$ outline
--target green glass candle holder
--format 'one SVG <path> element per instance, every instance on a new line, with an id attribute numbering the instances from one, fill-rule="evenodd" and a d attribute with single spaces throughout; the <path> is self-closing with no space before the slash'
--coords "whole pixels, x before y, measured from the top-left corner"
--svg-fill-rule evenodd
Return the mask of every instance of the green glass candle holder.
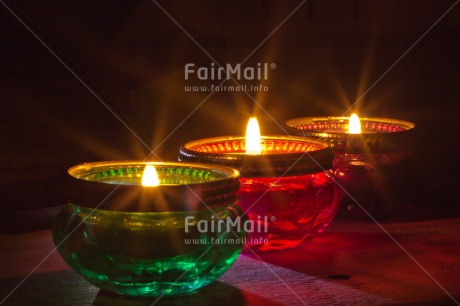
<path id="1" fill-rule="evenodd" d="M 53 230 L 53 239 L 61 255 L 69 266 L 91 283 L 99 288 L 130 296 L 167 296 L 181 294 L 192 291 L 212 283 L 230 267 L 239 255 L 244 245 L 245 234 L 243 228 L 229 227 L 205 227 L 219 220 L 234 220 L 244 214 L 236 203 L 236 193 L 239 188 L 238 171 L 225 167 L 186 163 L 103 162 L 78 165 L 67 170 L 74 183 L 69 191 L 70 202 L 58 215 Z M 148 163 L 157 169 L 160 185 L 156 187 L 141 187 L 142 172 Z M 218 243 L 224 241 L 232 243 Z"/>

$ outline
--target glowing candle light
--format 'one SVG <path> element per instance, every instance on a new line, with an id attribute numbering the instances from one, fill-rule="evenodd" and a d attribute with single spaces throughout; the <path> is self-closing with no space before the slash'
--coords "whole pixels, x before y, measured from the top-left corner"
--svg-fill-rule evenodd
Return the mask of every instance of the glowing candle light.
<path id="1" fill-rule="evenodd" d="M 351 134 L 361 134 L 361 123 L 359 118 L 357 114 L 354 113 L 350 116 L 348 128 L 348 133 Z"/>
<path id="2" fill-rule="evenodd" d="M 349 117 L 339 117 L 335 116 L 321 117 L 307 117 L 290 119 L 285 124 L 291 133 L 298 136 L 313 137 L 322 140 L 327 140 L 333 144 L 335 155 L 332 168 L 335 172 L 339 183 L 353 194 L 353 198 L 345 197 L 342 203 L 340 215 L 360 219 L 367 219 L 368 215 L 360 208 L 363 207 L 378 220 L 399 215 L 402 216 L 411 213 L 412 208 L 407 205 L 404 212 L 402 203 L 406 203 L 411 191 L 417 188 L 417 184 L 408 184 L 401 188 L 401 182 L 411 182 L 419 166 L 412 162 L 414 140 L 413 130 L 415 126 L 412 122 L 392 118 L 366 117 L 359 118 L 355 113 Z M 356 205 L 357 200 L 361 205 Z"/>
<path id="3" fill-rule="evenodd" d="M 260 128 L 257 120 L 255 117 L 251 117 L 248 122 L 246 132 L 246 153 L 249 154 L 255 154 L 253 155 L 261 154 L 261 143 Z"/>
<path id="4" fill-rule="evenodd" d="M 68 169 L 69 200 L 55 220 L 53 239 L 66 263 L 84 278 L 101 289 L 128 296 L 159 297 L 184 294 L 208 285 L 216 280 L 234 263 L 244 246 L 246 226 L 238 221 L 244 217 L 236 196 L 240 186 L 238 171 L 224 166 L 189 163 L 126 161 L 103 161 L 77 165 Z M 233 243 L 218 243 L 210 250 L 209 243 L 187 244 L 195 239 L 233 241 Z M 214 229 L 215 214 L 221 215 L 225 230 Z M 181 277 L 181 285 L 171 288 L 170 284 Z M 190 269 L 190 265 L 183 263 L 195 263 L 200 269 Z M 211 224 L 211 230 L 203 230 L 203 223 L 206 228 Z M 168 268 L 165 274 L 164 266 Z"/>
<path id="5" fill-rule="evenodd" d="M 238 202 L 242 210 L 254 226 L 246 241 L 246 253 L 282 250 L 295 247 L 318 234 L 330 224 L 338 210 L 342 195 L 340 189 L 333 183 L 331 174 L 324 170 L 332 167 L 333 152 L 329 142 L 283 135 L 261 136 L 257 118 L 251 118 L 247 124 L 246 136 L 225 136 L 201 139 L 186 143 L 180 148 L 179 161 L 227 165 L 240 171 L 240 187 L 238 194 Z M 318 190 L 323 191 L 319 195 Z"/>
<path id="6" fill-rule="evenodd" d="M 149 187 L 154 187 L 159 185 L 159 180 L 157 172 L 155 168 L 151 165 L 147 165 L 144 170 L 142 177 L 142 186 Z"/>

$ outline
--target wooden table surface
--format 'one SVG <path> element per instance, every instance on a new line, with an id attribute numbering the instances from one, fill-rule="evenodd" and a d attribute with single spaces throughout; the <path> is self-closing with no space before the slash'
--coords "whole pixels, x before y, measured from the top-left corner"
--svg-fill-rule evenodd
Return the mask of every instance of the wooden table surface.
<path id="1" fill-rule="evenodd" d="M 420 263 L 420 267 L 393 241 L 372 222 L 336 220 L 321 236 L 295 249 L 277 253 L 263 254 L 259 257 L 241 255 L 235 264 L 215 283 L 195 293 L 177 298 L 162 299 L 155 305 L 370 305 L 380 304 L 447 305 L 456 303 L 440 286 L 458 301 L 460 296 L 460 218 L 410 223 L 383 224 L 390 234 Z M 136 299 L 119 296 L 100 291 L 69 269 L 57 252 L 53 252 L 54 247 L 49 229 L 30 233 L 0 235 L 0 295 L 1 305 L 151 305 L 155 299 Z M 25 281 L 20 283 L 33 269 L 34 272 Z"/>

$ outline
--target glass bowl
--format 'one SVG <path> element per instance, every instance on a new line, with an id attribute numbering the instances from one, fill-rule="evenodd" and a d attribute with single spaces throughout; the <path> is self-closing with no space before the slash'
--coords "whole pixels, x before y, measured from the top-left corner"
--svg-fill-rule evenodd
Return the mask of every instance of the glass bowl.
<path id="1" fill-rule="evenodd" d="M 238 201 L 245 213 L 254 223 L 253 228 L 247 228 L 248 236 L 246 247 L 242 252 L 252 252 L 279 251 L 295 247 L 304 241 L 314 237 L 328 226 L 334 218 L 338 210 L 342 195 L 341 190 L 334 185 L 333 174 L 330 170 L 332 165 L 332 150 L 327 142 L 303 138 L 287 136 L 262 136 L 261 140 L 262 148 L 262 154 L 258 155 L 245 154 L 245 138 L 226 136 L 192 141 L 182 146 L 178 160 L 221 164 L 240 170 L 240 178 L 241 188 L 238 193 Z"/>
<path id="2" fill-rule="evenodd" d="M 404 215 L 406 210 L 413 211 L 413 201 L 411 196 L 418 188 L 416 181 L 418 165 L 413 162 L 414 158 L 413 145 L 415 124 L 411 122 L 397 119 L 381 118 L 360 118 L 362 129 L 362 134 L 348 134 L 348 127 L 349 117 L 305 117 L 288 120 L 285 124 L 291 134 L 298 136 L 314 137 L 318 139 L 329 141 L 333 146 L 335 154 L 333 165 L 337 180 L 352 197 L 345 196 L 338 216 L 353 219 L 368 219 L 369 215 L 379 220 L 383 220 Z"/>
<path id="3" fill-rule="evenodd" d="M 53 238 L 59 252 L 68 265 L 88 281 L 99 288 L 130 296 L 169 296 L 189 292 L 214 282 L 233 264 L 244 246 L 245 233 L 243 229 L 232 226 L 203 230 L 203 224 L 210 224 L 218 220 L 236 220 L 243 214 L 236 202 L 236 193 L 239 187 L 238 172 L 226 167 L 178 163 L 101 162 L 78 165 L 67 170 L 74 182 L 69 191 L 72 200 L 58 215 L 53 230 Z M 140 187 L 143 169 L 148 164 L 154 165 L 158 172 L 160 187 Z M 231 240 L 235 243 L 218 243 L 219 240 Z"/>

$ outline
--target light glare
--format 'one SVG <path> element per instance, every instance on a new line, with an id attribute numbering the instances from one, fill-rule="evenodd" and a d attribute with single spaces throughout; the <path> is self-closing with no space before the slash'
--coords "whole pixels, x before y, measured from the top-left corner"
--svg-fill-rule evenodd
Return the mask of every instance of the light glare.
<path id="1" fill-rule="evenodd" d="M 143 172 L 142 179 L 142 186 L 148 187 L 152 187 L 160 185 L 159 184 L 159 180 L 157 172 L 155 168 L 151 165 L 147 165 L 144 170 Z"/>
<path id="2" fill-rule="evenodd" d="M 361 123 L 359 118 L 357 114 L 353 113 L 349 118 L 348 131 L 349 134 L 361 134 Z"/>
<path id="3" fill-rule="evenodd" d="M 248 122 L 246 132 L 246 153 L 249 154 L 261 154 L 261 143 L 260 128 L 257 120 L 255 117 L 251 117 Z"/>

